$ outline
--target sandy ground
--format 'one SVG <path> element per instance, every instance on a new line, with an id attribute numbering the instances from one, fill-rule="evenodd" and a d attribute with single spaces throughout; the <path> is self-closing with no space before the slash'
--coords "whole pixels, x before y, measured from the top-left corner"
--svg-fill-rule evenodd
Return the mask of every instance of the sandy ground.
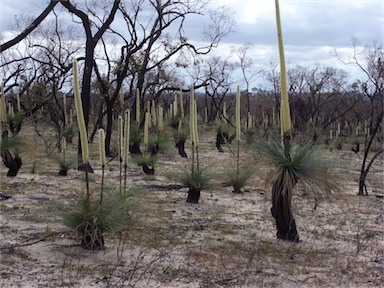
<path id="1" fill-rule="evenodd" d="M 250 152 L 242 153 L 242 158 L 259 169 L 245 189 L 243 194 L 233 194 L 230 188 L 218 188 L 203 192 L 199 204 L 186 204 L 186 190 L 165 176 L 170 171 L 188 165 L 189 160 L 179 158 L 174 148 L 160 156 L 159 163 L 154 177 L 145 176 L 137 165 L 133 164 L 128 167 L 128 183 L 141 187 L 142 197 L 137 212 L 138 220 L 120 234 L 106 234 L 106 250 L 93 252 L 84 250 L 79 246 L 80 240 L 74 233 L 62 224 L 62 220 L 55 209 L 55 203 L 68 201 L 74 197 L 74 192 L 84 189 L 83 173 L 72 169 L 67 177 L 57 176 L 58 164 L 45 156 L 42 144 L 35 139 L 37 150 L 34 155 L 24 155 L 24 166 L 15 178 L 6 177 L 6 168 L 1 164 L 0 192 L 12 198 L 0 201 L 1 213 L 0 217 L 1 287 L 384 287 L 384 200 L 376 195 L 383 195 L 383 158 L 377 161 L 368 180 L 369 197 L 357 197 L 357 182 L 361 156 L 348 151 L 324 151 L 325 156 L 335 160 L 334 170 L 342 186 L 340 196 L 325 198 L 314 210 L 314 203 L 299 190 L 294 197 L 295 215 L 302 243 L 291 243 L 276 239 L 273 219 L 270 213 L 270 187 L 262 180 L 266 170 Z M 225 153 L 220 153 L 215 150 L 212 137 L 206 137 L 202 140 L 200 159 L 201 163 L 210 165 L 218 174 L 233 165 L 234 156 L 225 148 Z M 108 165 L 106 181 L 111 185 L 119 185 L 119 163 L 114 159 Z M 95 152 L 91 155 L 95 172 L 91 177 L 91 186 L 98 190 L 101 173 Z M 33 159 L 38 159 L 35 172 L 31 173 Z"/>

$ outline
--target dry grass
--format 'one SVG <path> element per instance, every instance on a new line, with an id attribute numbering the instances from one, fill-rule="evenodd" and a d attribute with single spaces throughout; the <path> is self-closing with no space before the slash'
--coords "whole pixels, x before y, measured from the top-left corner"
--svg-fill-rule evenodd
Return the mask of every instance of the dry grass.
<path id="1" fill-rule="evenodd" d="M 35 137 L 36 154 L 23 155 L 23 167 L 16 178 L 5 178 L 6 170 L 1 166 L 0 191 L 13 197 L 0 203 L 1 214 L 0 245 L 1 287 L 120 287 L 378 287 L 384 283 L 384 230 L 382 224 L 384 220 L 383 200 L 372 193 L 383 193 L 382 171 L 383 159 L 379 159 L 368 178 L 370 197 L 360 197 L 356 195 L 360 157 L 348 151 L 324 150 L 324 156 L 337 160 L 334 168 L 343 190 L 338 197 L 325 198 L 314 210 L 314 203 L 297 190 L 293 200 L 296 219 L 302 242 L 295 244 L 275 239 L 275 229 L 270 210 L 270 189 L 262 179 L 266 167 L 260 167 L 256 157 L 249 152 L 241 152 L 243 162 L 253 161 L 259 171 L 245 188 L 242 195 L 231 194 L 231 188 L 217 188 L 211 191 L 203 191 L 199 205 L 185 203 L 187 189 L 181 187 L 164 176 L 171 170 L 176 170 L 187 165 L 189 160 L 179 158 L 175 149 L 160 155 L 155 177 L 146 178 L 137 165 L 131 164 L 128 168 L 129 184 L 142 186 L 142 191 L 138 221 L 120 233 L 106 235 L 106 250 L 97 252 L 81 250 L 77 236 L 66 228 L 54 208 L 55 203 L 70 200 L 74 192 L 83 189 L 83 173 L 72 169 L 67 177 L 57 177 L 58 167 L 54 159 L 47 158 L 41 140 Z M 203 134 L 200 162 L 213 167 L 218 173 L 233 165 L 234 157 L 226 150 L 225 154 L 217 152 L 214 143 L 214 131 Z M 107 184 L 119 185 L 118 161 L 113 159 L 106 171 Z M 91 153 L 94 172 L 91 178 L 91 185 L 95 190 L 100 184 L 101 169 L 97 168 L 98 156 Z M 21 134 L 30 137 L 33 130 L 23 126 Z M 30 168 L 34 160 L 38 161 L 35 174 L 30 174 Z M 33 242 L 37 243 L 23 247 L 3 248 Z M 76 146 L 71 145 L 71 153 L 76 153 Z M 50 238 L 36 242 L 50 233 Z"/>

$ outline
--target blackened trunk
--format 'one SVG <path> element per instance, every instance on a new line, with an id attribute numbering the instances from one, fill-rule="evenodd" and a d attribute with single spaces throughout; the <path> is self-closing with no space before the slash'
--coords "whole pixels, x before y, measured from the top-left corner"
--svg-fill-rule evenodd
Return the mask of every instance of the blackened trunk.
<path id="1" fill-rule="evenodd" d="M 179 140 L 175 143 L 175 147 L 178 148 L 178 152 L 181 157 L 183 158 L 187 158 L 187 155 L 185 151 L 185 139 L 181 139 Z"/>
<path id="2" fill-rule="evenodd" d="M 132 155 L 142 155 L 142 153 L 140 149 L 140 142 L 134 142 L 131 146 L 130 144 L 129 151 Z"/>
<path id="3" fill-rule="evenodd" d="M 18 170 L 19 169 L 9 169 L 7 173 L 7 177 L 13 177 L 17 176 Z"/>
<path id="4" fill-rule="evenodd" d="M 149 165 L 146 164 L 142 166 L 142 168 L 143 172 L 147 175 L 154 175 L 155 171 L 155 169 L 154 168 L 149 166 Z"/>
<path id="5" fill-rule="evenodd" d="M 292 191 L 287 191 L 295 186 L 286 183 L 282 174 L 274 183 L 272 189 L 272 204 L 271 213 L 274 218 L 276 223 L 277 233 L 276 235 L 278 239 L 287 240 L 297 242 L 299 241 L 299 235 L 297 231 L 295 220 L 293 216 L 291 204 Z M 290 179 L 295 183 L 297 182 L 293 179 Z M 288 184 L 291 187 L 287 187 Z"/>
<path id="6" fill-rule="evenodd" d="M 193 203 L 197 204 L 199 201 L 200 195 L 202 190 L 194 188 L 190 188 L 188 192 L 188 194 L 186 202 L 189 203 Z"/>
<path id="7" fill-rule="evenodd" d="M 78 166 L 78 171 L 83 171 L 85 172 L 87 169 L 89 173 L 94 173 L 94 171 L 92 167 L 91 167 L 89 163 L 79 163 Z"/>
<path id="8" fill-rule="evenodd" d="M 20 132 L 22 123 L 15 124 L 13 121 L 10 121 L 9 124 L 10 129 L 12 134 L 15 135 L 16 135 Z"/>
<path id="9" fill-rule="evenodd" d="M 84 249 L 93 251 L 98 250 L 104 250 L 104 239 L 102 231 L 95 223 L 88 223 L 85 227 L 83 238 L 81 242 L 81 247 Z"/>
<path id="10" fill-rule="evenodd" d="M 152 145 L 148 148 L 148 152 L 152 155 L 150 156 L 155 156 L 159 153 L 160 149 L 160 148 L 158 144 L 154 144 Z"/>
<path id="11" fill-rule="evenodd" d="M 68 170 L 66 169 L 61 169 L 58 174 L 60 176 L 67 176 L 67 174 Z"/>
<path id="12" fill-rule="evenodd" d="M 66 141 L 66 143 L 71 144 L 73 143 L 73 137 L 74 136 L 70 135 L 65 137 Z"/>
<path id="13" fill-rule="evenodd" d="M 106 156 L 111 156 L 111 148 L 110 150 L 112 133 L 113 115 L 113 106 L 109 103 L 106 104 L 107 110 L 107 121 L 105 137 L 105 144 Z"/>
<path id="14" fill-rule="evenodd" d="M 4 165 L 9 169 L 7 173 L 7 176 L 10 177 L 15 177 L 17 174 L 22 165 L 22 161 L 19 155 L 17 154 L 14 156 L 13 157 L 9 150 L 5 149 L 4 148 L 1 152 L 1 156 L 3 160 Z"/>
<path id="15" fill-rule="evenodd" d="M 219 152 L 224 152 L 223 148 L 220 146 L 223 144 L 225 144 L 229 136 L 228 133 L 224 132 L 218 132 L 216 138 L 216 148 L 217 148 Z"/>
<path id="16" fill-rule="evenodd" d="M 232 192 L 236 194 L 241 194 L 242 192 L 241 187 L 237 187 L 233 186 L 233 188 L 234 188 Z"/>

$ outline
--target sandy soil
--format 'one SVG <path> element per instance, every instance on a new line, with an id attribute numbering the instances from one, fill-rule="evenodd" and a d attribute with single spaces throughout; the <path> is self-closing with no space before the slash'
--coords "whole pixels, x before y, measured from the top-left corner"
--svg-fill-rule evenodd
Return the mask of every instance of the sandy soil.
<path id="1" fill-rule="evenodd" d="M 84 250 L 79 246 L 79 238 L 65 226 L 55 208 L 56 203 L 74 198 L 74 193 L 84 188 L 83 173 L 72 169 L 67 177 L 57 176 L 58 167 L 54 160 L 44 155 L 44 145 L 35 138 L 35 155 L 23 155 L 24 165 L 16 178 L 6 177 L 6 168 L 1 164 L 0 192 L 12 197 L 0 202 L 1 213 L 0 217 L 1 287 L 380 287 L 384 287 L 384 200 L 376 195 L 383 195 L 383 158 L 377 161 L 368 180 L 369 197 L 357 197 L 357 181 L 361 156 L 348 151 L 324 151 L 325 156 L 335 160 L 334 170 L 342 186 L 340 196 L 326 198 L 314 209 L 313 201 L 303 196 L 302 191 L 298 190 L 294 198 L 295 216 L 302 242 L 296 244 L 276 239 L 273 219 L 270 213 L 270 187 L 262 180 L 266 170 L 251 152 L 242 152 L 242 159 L 250 162 L 259 169 L 242 194 L 233 194 L 230 188 L 216 188 L 210 191 L 203 191 L 199 204 L 186 204 L 186 190 L 165 176 L 170 171 L 188 165 L 189 160 L 179 158 L 174 148 L 161 156 L 154 177 L 145 176 L 135 164 L 130 165 L 128 172 L 129 184 L 141 187 L 142 195 L 138 212 L 138 220 L 120 234 L 106 234 L 106 250 L 93 252 Z M 234 156 L 225 148 L 225 153 L 220 153 L 215 150 L 212 136 L 204 136 L 201 147 L 201 163 L 210 164 L 218 174 L 233 164 Z M 109 163 L 106 173 L 108 184 L 119 185 L 119 163 L 114 160 Z M 91 186 L 98 190 L 101 171 L 97 166 L 96 147 L 91 154 L 95 172 L 91 178 Z M 33 159 L 38 159 L 35 172 L 31 173 Z"/>

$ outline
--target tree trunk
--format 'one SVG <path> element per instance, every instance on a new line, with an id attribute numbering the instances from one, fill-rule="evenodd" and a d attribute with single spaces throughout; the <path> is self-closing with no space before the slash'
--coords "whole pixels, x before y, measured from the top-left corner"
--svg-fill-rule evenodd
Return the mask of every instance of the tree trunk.
<path id="1" fill-rule="evenodd" d="M 178 152 L 181 157 L 183 158 L 187 158 L 187 155 L 185 151 L 185 139 L 181 139 L 175 143 L 175 147 L 178 148 Z"/>
<path id="2" fill-rule="evenodd" d="M 133 155 L 142 155 L 142 153 L 140 149 L 140 142 L 133 142 L 132 145 L 129 146 L 129 152 Z"/>
<path id="3" fill-rule="evenodd" d="M 241 187 L 235 186 L 233 186 L 233 191 L 232 192 L 236 194 L 242 194 L 243 193 L 241 189 Z"/>
<path id="4" fill-rule="evenodd" d="M 287 183 L 284 179 L 284 175 L 283 172 L 273 184 L 272 189 L 272 204 L 271 213 L 274 218 L 276 223 L 277 233 L 276 235 L 278 239 L 287 240 L 297 242 L 299 241 L 299 237 L 296 226 L 295 220 L 293 216 L 291 203 L 292 191 L 287 191 L 295 186 L 287 187 Z M 297 182 L 293 179 L 290 179 L 295 183 Z"/>
<path id="5" fill-rule="evenodd" d="M 226 143 L 229 137 L 228 133 L 224 132 L 218 132 L 216 138 L 216 148 L 217 148 L 219 152 L 224 152 L 223 147 L 222 149 L 221 145 Z"/>
<path id="6" fill-rule="evenodd" d="M 146 164 L 144 164 L 143 166 L 142 164 L 142 169 L 145 174 L 148 175 L 154 175 L 155 171 L 155 169 Z"/>
<path id="7" fill-rule="evenodd" d="M 22 165 L 22 161 L 19 155 L 17 153 L 14 157 L 7 149 L 3 149 L 1 152 L 1 156 L 3 160 L 4 165 L 9 169 L 7 173 L 7 176 L 10 177 L 15 177 L 17 174 Z"/>
<path id="8" fill-rule="evenodd" d="M 368 156 L 368 152 L 366 151 L 364 156 L 364 160 L 361 168 L 359 180 L 359 190 L 358 195 L 363 195 L 367 196 L 368 194 L 367 187 L 365 182 L 369 171 L 375 160 L 380 154 L 384 152 L 384 149 L 381 148 L 375 153 L 367 165 L 366 169 L 365 166 L 365 161 L 366 161 Z"/>
<path id="9" fill-rule="evenodd" d="M 83 238 L 81 242 L 81 247 L 84 249 L 93 251 L 98 250 L 104 250 L 104 239 L 102 231 L 95 223 L 87 223 L 85 227 Z"/>
<path id="10" fill-rule="evenodd" d="M 200 189 L 194 188 L 190 188 L 188 192 L 188 194 L 186 202 L 188 203 L 192 203 L 197 204 L 199 201 L 200 195 L 201 193 Z"/>
<path id="11" fill-rule="evenodd" d="M 60 176 L 67 176 L 67 174 L 68 170 L 66 169 L 61 169 L 58 174 Z"/>

